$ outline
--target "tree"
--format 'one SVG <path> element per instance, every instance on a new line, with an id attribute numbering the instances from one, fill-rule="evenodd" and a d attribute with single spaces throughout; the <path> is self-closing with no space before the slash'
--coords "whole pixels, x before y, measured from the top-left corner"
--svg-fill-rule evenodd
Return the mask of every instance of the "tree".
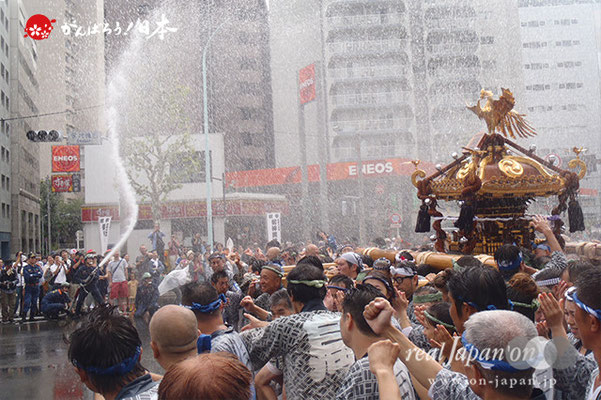
<path id="1" fill-rule="evenodd" d="M 68 247 L 75 247 L 75 242 L 76 232 L 83 229 L 83 225 L 81 221 L 81 208 L 83 204 L 83 199 L 79 198 L 65 200 L 61 193 L 48 192 L 50 188 L 48 180 L 42 180 L 40 187 L 40 196 L 41 200 L 40 204 L 41 212 L 41 229 L 42 237 L 49 241 L 50 245 L 46 244 L 46 250 L 49 254 L 50 251 Z M 51 237 L 48 234 L 48 199 L 50 204 Z"/>
<path id="2" fill-rule="evenodd" d="M 154 220 L 159 222 L 161 215 L 161 207 L 172 191 L 182 187 L 186 176 L 198 174 L 201 168 L 200 158 L 191 146 L 190 137 L 190 121 L 182 105 L 189 96 L 190 88 L 178 86 L 167 98 L 164 104 L 166 108 L 165 118 L 159 126 L 148 127 L 134 137 L 125 137 L 122 142 L 122 151 L 129 166 L 127 172 L 132 186 L 141 199 L 150 201 Z M 144 178 L 139 180 L 140 174 Z"/>

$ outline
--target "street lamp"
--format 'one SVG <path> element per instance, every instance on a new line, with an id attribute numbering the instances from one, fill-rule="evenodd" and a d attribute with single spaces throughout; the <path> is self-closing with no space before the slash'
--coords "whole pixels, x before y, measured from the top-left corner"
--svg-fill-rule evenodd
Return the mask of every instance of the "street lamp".
<path id="1" fill-rule="evenodd" d="M 211 163 L 209 149 L 209 132 L 208 109 L 207 80 L 206 57 L 207 52 L 212 40 L 225 24 L 229 23 L 231 21 L 227 20 L 218 26 L 210 36 L 205 45 L 202 54 L 202 65 L 203 87 L 203 119 L 205 142 L 205 175 L 207 211 L 207 228 L 208 244 L 212 253 L 213 250 L 213 241 L 212 200 L 212 180 Z"/>

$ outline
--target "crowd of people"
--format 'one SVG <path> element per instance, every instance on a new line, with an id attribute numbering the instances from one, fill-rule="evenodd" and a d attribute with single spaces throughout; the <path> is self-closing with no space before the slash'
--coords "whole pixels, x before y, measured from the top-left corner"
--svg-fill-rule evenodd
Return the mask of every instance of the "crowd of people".
<path id="1" fill-rule="evenodd" d="M 89 300 L 87 314 L 69 336 L 69 358 L 87 388 L 109 399 L 284 399 L 601 399 L 599 367 L 601 360 L 601 271 L 598 260 L 584 260 L 564 253 L 545 218 L 536 217 L 532 224 L 541 237 L 533 252 L 510 243 L 497 248 L 493 267 L 470 255 L 454 259 L 453 268 L 441 269 L 417 263 L 409 249 L 395 249 L 393 243 L 383 243 L 393 256 L 374 259 L 359 253 L 353 245 L 336 246 L 334 238 L 325 234 L 324 242 L 295 248 L 272 241 L 264 249 L 237 250 L 220 246 L 212 253 L 202 253 L 203 248 L 184 249 L 171 260 L 168 248 L 162 261 L 155 249 L 148 251 L 143 245 L 134 263 L 117 252 L 104 269 L 98 267 L 99 258 L 94 252 L 55 255 L 42 259 L 35 254 L 17 255 L 19 262 L 1 266 L 2 318 L 11 321 L 16 303 L 22 317 L 35 314 L 37 305 L 47 317 L 79 316 Z M 142 343 L 132 318 L 143 318 L 150 325 L 150 350 L 163 371 L 150 371 L 141 364 Z M 182 270 L 188 279 L 161 294 L 159 288 Z"/>

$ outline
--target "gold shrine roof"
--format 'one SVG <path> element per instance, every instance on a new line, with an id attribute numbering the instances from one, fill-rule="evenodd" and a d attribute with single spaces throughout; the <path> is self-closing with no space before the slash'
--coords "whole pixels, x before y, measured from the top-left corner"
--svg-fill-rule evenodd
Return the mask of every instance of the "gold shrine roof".
<path id="1" fill-rule="evenodd" d="M 537 197 L 545 197 L 562 193 L 566 187 L 566 180 L 560 172 L 552 170 L 526 154 L 522 155 L 514 155 L 509 153 L 505 145 L 488 146 L 485 150 L 476 151 L 470 150 L 451 164 L 443 167 L 438 167 L 438 171 L 427 178 L 425 172 L 416 168 L 412 178 L 413 184 L 418 187 L 419 178 L 424 178 L 429 194 L 444 200 L 463 200 L 462 192 L 466 186 L 466 181 L 477 176 L 481 184 L 476 193 L 477 198 Z M 569 168 L 580 168 L 578 175 L 579 179 L 583 178 L 586 172 L 586 165 L 577 157 L 569 162 Z"/>

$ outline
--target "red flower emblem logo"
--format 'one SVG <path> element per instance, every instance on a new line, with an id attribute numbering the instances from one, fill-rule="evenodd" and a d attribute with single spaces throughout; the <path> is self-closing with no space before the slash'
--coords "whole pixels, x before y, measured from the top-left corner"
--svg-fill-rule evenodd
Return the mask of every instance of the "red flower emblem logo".
<path id="1" fill-rule="evenodd" d="M 35 40 L 42 40 L 48 38 L 48 37 L 53 29 L 52 23 L 56 23 L 56 19 L 50 20 L 45 16 L 41 14 L 36 14 L 29 18 L 26 24 L 24 37 L 29 37 Z"/>

